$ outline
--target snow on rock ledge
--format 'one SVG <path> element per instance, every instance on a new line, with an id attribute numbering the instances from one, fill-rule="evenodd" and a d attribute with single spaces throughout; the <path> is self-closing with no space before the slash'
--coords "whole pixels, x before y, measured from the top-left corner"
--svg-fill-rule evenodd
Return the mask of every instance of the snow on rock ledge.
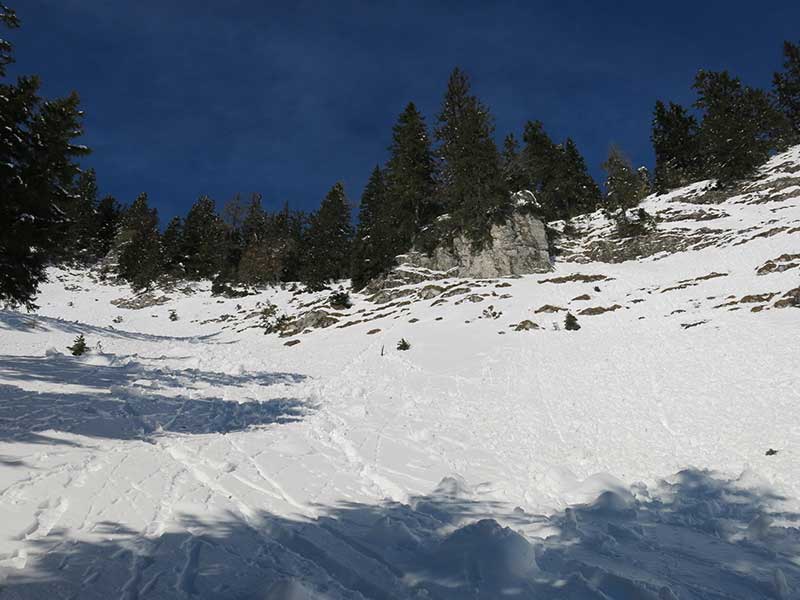
<path id="1" fill-rule="evenodd" d="M 398 256 L 398 263 L 402 266 L 409 266 L 433 271 L 444 272 L 449 276 L 483 278 L 489 278 L 545 272 L 552 269 L 548 251 L 548 245 L 544 224 L 535 217 L 515 212 L 504 224 L 492 226 L 490 234 L 492 242 L 479 251 L 474 251 L 468 238 L 462 234 L 454 239 L 452 245 L 442 245 L 436 248 L 430 256 L 416 251 Z"/>

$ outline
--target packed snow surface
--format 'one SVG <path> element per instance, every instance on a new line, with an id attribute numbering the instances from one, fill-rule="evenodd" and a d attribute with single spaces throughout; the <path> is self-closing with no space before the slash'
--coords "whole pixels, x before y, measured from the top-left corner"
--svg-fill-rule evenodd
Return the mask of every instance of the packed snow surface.
<path id="1" fill-rule="evenodd" d="M 800 599 L 800 355 L 800 184 L 800 148 L 767 163 L 758 181 L 723 198 L 707 194 L 708 182 L 647 199 L 643 206 L 660 217 L 658 232 L 692 240 L 687 246 L 613 264 L 591 259 L 590 245 L 612 234 L 600 213 L 582 218 L 551 273 L 499 280 L 441 280 L 398 288 L 387 302 L 354 293 L 351 308 L 325 308 L 329 292 L 309 294 L 284 286 L 241 298 L 212 297 L 208 282 L 155 291 L 143 308 L 125 285 L 99 281 L 96 272 L 53 270 L 34 314 L 0 311 L 0 599 L 257 598 L 275 600 L 363 598 Z M 331 316 L 326 325 L 287 337 L 264 333 L 258 313 L 270 303 L 292 318 L 323 308 Z M 74 358 L 66 349 L 78 334 L 84 334 L 91 352 Z M 564 330 L 566 310 L 577 316 L 580 330 Z M 395 349 L 401 337 L 412 345 L 406 352 Z"/>

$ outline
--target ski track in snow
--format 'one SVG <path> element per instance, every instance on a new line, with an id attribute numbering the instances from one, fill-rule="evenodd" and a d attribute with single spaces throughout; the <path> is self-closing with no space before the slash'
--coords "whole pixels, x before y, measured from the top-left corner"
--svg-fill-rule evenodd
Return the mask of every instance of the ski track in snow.
<path id="1" fill-rule="evenodd" d="M 800 283 L 800 229 L 800 186 L 789 185 L 800 165 L 800 147 L 774 158 L 745 193 L 713 204 L 693 201 L 705 183 L 644 201 L 645 208 L 664 217 L 658 228 L 711 236 L 681 253 L 621 263 L 557 262 L 554 273 L 498 281 L 436 282 L 486 294 L 483 302 L 433 305 L 432 298 L 386 309 L 356 294 L 344 320 L 363 318 L 364 311 L 393 314 L 343 329 L 334 326 L 298 336 L 300 346 L 285 347 L 283 338 L 262 335 L 255 312 L 266 298 L 288 313 L 326 296 L 276 288 L 235 300 L 210 297 L 208 283 L 194 284 L 195 293 L 168 292 L 169 302 L 136 310 L 118 308 L 112 301 L 132 294 L 125 286 L 98 283 L 90 273 L 53 270 L 35 315 L 0 310 L 0 598 L 120 598 L 247 598 L 282 599 L 437 598 L 701 599 L 800 598 L 800 478 L 795 464 L 800 431 L 799 309 L 775 304 Z M 609 233 L 599 214 L 577 220 L 586 244 Z M 536 312 L 544 305 L 569 308 L 582 326 L 576 333 L 562 330 L 564 312 Z M 82 358 L 66 356 L 64 348 L 81 332 L 94 350 Z M 602 281 L 553 283 L 542 280 L 579 274 L 606 276 Z M 586 307 L 621 307 L 595 316 L 579 314 Z M 514 331 L 523 318 L 537 322 L 541 330 Z M 402 336 L 413 344 L 407 353 L 393 349 Z M 497 319 L 481 315 L 488 303 L 502 313 Z M 693 219 L 701 211 L 720 213 L 713 220 Z M 585 252 L 576 241 L 567 254 Z M 758 273 L 769 261 L 782 266 Z"/>

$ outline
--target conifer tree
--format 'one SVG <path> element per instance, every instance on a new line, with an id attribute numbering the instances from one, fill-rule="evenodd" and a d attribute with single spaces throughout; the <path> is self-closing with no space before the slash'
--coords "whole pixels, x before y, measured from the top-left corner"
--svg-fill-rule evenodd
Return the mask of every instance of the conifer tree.
<path id="1" fill-rule="evenodd" d="M 284 209 L 272 216 L 270 228 L 276 239 L 276 255 L 279 259 L 277 275 L 284 281 L 297 281 L 300 277 L 302 262 L 305 255 L 304 240 L 309 221 L 308 216 L 301 211 L 290 210 L 288 203 L 284 203 Z M 350 225 L 349 206 L 346 221 L 349 229 Z M 348 229 L 351 235 L 353 230 Z"/>
<path id="2" fill-rule="evenodd" d="M 244 251 L 243 230 L 243 225 L 248 209 L 242 201 L 240 195 L 237 194 L 225 204 L 222 211 L 223 233 L 223 261 L 222 269 L 224 277 L 229 280 L 236 280 L 236 273 Z"/>
<path id="3" fill-rule="evenodd" d="M 336 183 L 325 197 L 316 213 L 312 215 L 309 227 L 304 240 L 304 248 L 305 254 L 302 272 L 302 281 L 312 289 L 322 289 L 328 282 L 346 277 L 349 273 L 352 232 L 350 209 L 342 183 Z"/>
<path id="4" fill-rule="evenodd" d="M 575 143 L 571 138 L 567 138 L 560 161 L 556 164 L 562 167 L 556 169 L 556 188 L 555 192 L 560 198 L 560 217 L 568 219 L 578 214 L 596 210 L 601 202 L 601 196 L 599 188 L 589 173 L 586 164 Z"/>
<path id="5" fill-rule="evenodd" d="M 558 200 L 555 196 L 554 190 L 557 186 L 558 175 L 557 170 L 561 152 L 558 147 L 547 134 L 541 121 L 529 121 L 525 124 L 523 136 L 524 146 L 521 158 L 531 190 L 536 196 L 547 219 L 559 218 L 560 211 L 558 205 Z"/>
<path id="6" fill-rule="evenodd" d="M 527 189 L 529 183 L 527 179 L 520 154 L 519 144 L 513 133 L 506 136 L 504 140 L 503 149 L 501 160 L 503 177 L 507 187 L 512 193 Z"/>
<path id="7" fill-rule="evenodd" d="M 573 140 L 568 137 L 564 145 L 558 145 L 552 141 L 540 121 L 526 122 L 523 138 L 525 145 L 521 157 L 528 181 L 542 208 L 544 219 L 568 219 L 578 214 L 595 210 L 600 205 L 601 197 L 599 188 L 589 173 L 584 160 Z"/>
<path id="8" fill-rule="evenodd" d="M 81 114 L 77 94 L 62 99 L 45 100 L 39 96 L 40 79 L 33 77 L 20 77 L 16 83 L 5 82 L 6 66 L 13 61 L 11 43 L 0 39 L 0 130 L 0 267 L 0 301 L 32 307 L 39 283 L 45 280 L 47 264 L 61 255 L 67 229 L 66 215 L 70 214 L 73 201 L 74 182 L 80 171 L 76 159 L 88 153 L 88 148 L 74 144 L 74 140 L 82 134 Z M 11 9 L 0 5 L 0 24 L 10 28 L 19 27 L 19 20 Z"/>
<path id="9" fill-rule="evenodd" d="M 610 212 L 624 215 L 625 211 L 636 206 L 642 198 L 642 193 L 640 177 L 633 168 L 629 160 L 616 146 L 612 146 L 607 159 L 602 166 L 607 173 L 606 186 L 606 207 Z"/>
<path id="10" fill-rule="evenodd" d="M 216 213 L 214 201 L 206 196 L 202 196 L 190 209 L 184 221 L 183 234 L 183 244 L 184 268 L 187 276 L 191 278 L 204 279 L 211 279 L 222 270 L 224 263 L 225 232 L 223 222 Z"/>
<path id="11" fill-rule="evenodd" d="M 791 133 L 788 140 L 791 144 L 800 142 L 800 46 L 785 40 L 783 49 L 784 59 L 784 71 L 774 74 L 773 83 L 778 105 L 786 117 Z"/>
<path id="12" fill-rule="evenodd" d="M 254 193 L 246 209 L 241 227 L 242 235 L 242 242 L 245 247 L 257 242 L 262 241 L 266 234 L 266 223 L 267 219 L 262 206 L 262 198 L 260 194 Z"/>
<path id="13" fill-rule="evenodd" d="M 79 174 L 74 183 L 73 200 L 70 204 L 69 211 L 66 215 L 66 240 L 61 249 L 62 257 L 67 260 L 76 260 L 86 263 L 96 258 L 94 251 L 94 240 L 98 227 L 96 208 L 98 191 L 95 171 L 91 168 Z"/>
<path id="14" fill-rule="evenodd" d="M 140 289 L 147 288 L 161 274 L 162 266 L 161 246 L 158 225 L 157 209 L 149 207 L 147 193 L 141 193 L 125 213 L 117 241 L 119 252 L 119 274 L 129 282 L 134 289 Z"/>
<path id="15" fill-rule="evenodd" d="M 655 105 L 653 117 L 651 138 L 655 155 L 655 187 L 658 192 L 663 193 L 669 190 L 690 183 L 702 173 L 702 163 L 699 142 L 699 129 L 696 119 L 680 105 L 670 102 L 667 107 L 660 99 Z"/>
<path id="16" fill-rule="evenodd" d="M 412 245 L 418 233 L 423 227 L 431 222 L 436 212 L 434 201 L 434 162 L 431 152 L 431 146 L 425 122 L 413 103 L 409 103 L 393 128 L 393 140 L 389 148 L 390 157 L 386 167 L 385 180 L 385 190 L 386 200 L 382 207 L 382 219 L 392 227 L 381 233 L 391 236 L 391 253 L 397 254 L 407 251 Z"/>
<path id="17" fill-rule="evenodd" d="M 443 206 L 449 213 L 455 224 L 478 246 L 486 243 L 491 223 L 503 220 L 512 209 L 510 195 L 502 174 L 499 153 L 493 139 L 494 125 L 488 110 L 470 91 L 468 78 L 464 72 L 457 68 L 451 73 L 438 122 L 436 137 L 440 143 L 439 152 L 441 163 L 438 192 Z"/>
<path id="18" fill-rule="evenodd" d="M 393 245 L 386 235 L 388 231 L 386 216 L 386 186 L 383 171 L 377 165 L 373 170 L 362 195 L 359 210 L 359 221 L 353 244 L 353 258 L 351 276 L 353 289 L 358 290 L 364 287 L 370 280 L 391 268 L 395 254 Z"/>
<path id="19" fill-rule="evenodd" d="M 163 233 L 162 238 L 163 267 L 165 272 L 175 275 L 179 275 L 183 273 L 184 248 L 183 231 L 183 222 L 180 216 L 175 216 L 169 222 Z"/>
<path id="20" fill-rule="evenodd" d="M 119 231 L 122 217 L 122 209 L 114 197 L 110 196 L 106 196 L 98 203 L 96 211 L 96 229 L 94 235 L 94 250 L 95 254 L 98 258 L 105 257 L 112 248 Z"/>
<path id="21" fill-rule="evenodd" d="M 694 105 L 705 113 L 700 129 L 700 138 L 705 174 L 718 180 L 719 185 L 725 186 L 736 180 L 750 176 L 768 157 L 770 152 L 778 143 L 781 118 L 777 110 L 773 107 L 767 94 L 762 90 L 751 88 L 726 72 L 714 72 L 700 71 L 695 80 L 694 87 L 699 95 Z"/>

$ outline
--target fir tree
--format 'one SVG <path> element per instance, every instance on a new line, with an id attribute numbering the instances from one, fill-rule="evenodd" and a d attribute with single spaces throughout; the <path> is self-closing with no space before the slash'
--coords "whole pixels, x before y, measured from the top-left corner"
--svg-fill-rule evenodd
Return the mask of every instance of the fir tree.
<path id="1" fill-rule="evenodd" d="M 87 351 L 87 347 L 85 339 L 83 334 L 81 334 L 75 338 L 72 346 L 68 346 L 67 348 L 73 356 L 81 356 Z"/>
<path id="2" fill-rule="evenodd" d="M 165 272 L 175 275 L 179 275 L 183 273 L 184 248 L 183 231 L 183 222 L 180 216 L 175 216 L 170 220 L 165 229 L 161 239 L 163 258 L 163 267 Z"/>
<path id="3" fill-rule="evenodd" d="M 502 156 L 502 171 L 504 180 L 508 189 L 512 192 L 516 192 L 527 189 L 529 183 L 522 162 L 520 154 L 519 144 L 516 138 L 513 134 L 508 134 L 504 140 Z"/>
<path id="4" fill-rule="evenodd" d="M 603 167 L 607 174 L 606 185 L 606 206 L 609 211 L 618 215 L 624 215 L 627 210 L 636 206 L 642 198 L 642 193 L 640 177 L 633 168 L 629 160 L 616 146 L 612 146 Z"/>
<path id="5" fill-rule="evenodd" d="M 524 147 L 521 157 L 531 191 L 535 194 L 542 208 L 544 217 L 548 219 L 557 219 L 562 212 L 559 207 L 559 203 L 555 193 L 557 186 L 558 175 L 557 170 L 561 152 L 558 147 L 547 134 L 541 121 L 529 121 L 525 124 L 523 136 Z"/>
<path id="6" fill-rule="evenodd" d="M 784 71 L 774 74 L 773 83 L 778 105 L 785 115 L 791 131 L 788 142 L 793 143 L 800 142 L 800 46 L 785 40 L 783 49 L 784 59 Z"/>
<path id="7" fill-rule="evenodd" d="M 599 188 L 588 172 L 585 162 L 572 138 L 567 138 L 559 161 L 556 165 L 555 185 L 551 193 L 558 197 L 559 218 L 568 219 L 578 214 L 595 211 L 601 203 L 601 196 Z"/>
<path id="8" fill-rule="evenodd" d="M 657 101 L 654 109 L 651 138 L 655 155 L 655 189 L 662 194 L 671 189 L 685 185 L 696 179 L 702 173 L 702 166 L 699 142 L 699 128 L 696 120 L 683 106 L 670 102 L 668 107 L 662 101 Z"/>
<path id="9" fill-rule="evenodd" d="M 269 244 L 267 217 L 262 207 L 260 194 L 253 194 L 246 210 L 241 227 L 241 239 L 243 246 L 243 251 L 238 267 L 238 276 L 240 281 L 253 285 L 259 285 L 278 280 L 281 275 L 281 268 L 276 264 L 274 248 Z"/>
<path id="10" fill-rule="evenodd" d="M 704 155 L 703 159 L 705 174 L 718 180 L 720 185 L 725 186 L 736 180 L 750 176 L 768 157 L 771 150 L 775 148 L 778 142 L 781 117 L 764 91 L 743 85 L 739 79 L 731 76 L 726 72 L 714 72 L 700 71 L 695 80 L 694 87 L 699 95 L 694 105 L 705 113 L 700 129 L 700 140 Z"/>
<path id="11" fill-rule="evenodd" d="M 97 227 L 96 217 L 97 191 L 96 174 L 92 168 L 82 172 L 76 177 L 72 194 L 73 199 L 65 216 L 66 239 L 59 252 L 63 260 L 75 260 L 86 263 L 95 258 L 93 250 L 93 240 Z"/>
<path id="12" fill-rule="evenodd" d="M 76 93 L 62 99 L 44 100 L 39 95 L 40 80 L 35 77 L 20 77 L 16 83 L 5 83 L 6 66 L 13 61 L 11 44 L 3 40 L 0 44 L 0 87 L 0 162 L 0 292 L 0 301 L 32 307 L 39 283 L 46 279 L 45 269 L 49 263 L 63 255 L 68 227 L 67 217 L 72 211 L 76 178 L 80 172 L 76 159 L 88 153 L 88 149 L 74 144 L 74 139 L 82 134 L 82 115 Z M 11 28 L 19 27 L 19 22 L 13 10 L 0 5 L 0 23 Z"/>
<path id="13" fill-rule="evenodd" d="M 183 242 L 184 268 L 188 277 L 200 279 L 211 279 L 222 270 L 224 263 L 225 229 L 222 221 L 216 213 L 214 201 L 206 196 L 202 196 L 190 209 L 184 221 L 183 234 Z"/>
<path id="14" fill-rule="evenodd" d="M 98 203 L 96 211 L 96 226 L 93 244 L 94 252 L 97 257 L 102 257 L 106 256 L 113 246 L 119 231 L 122 217 L 122 209 L 114 197 L 110 196 L 106 196 Z"/>
<path id="15" fill-rule="evenodd" d="M 157 209 L 149 207 L 147 193 L 141 193 L 125 213 L 117 241 L 119 252 L 119 274 L 129 282 L 134 289 L 140 289 L 147 288 L 161 273 L 162 267 L 160 238 L 158 228 L 158 220 Z"/>
<path id="16" fill-rule="evenodd" d="M 393 244 L 392 253 L 397 254 L 407 251 L 422 228 L 431 222 L 436 212 L 433 200 L 434 186 L 434 162 L 431 152 L 431 146 L 424 120 L 413 103 L 409 103 L 399 118 L 393 129 L 393 141 L 389 148 L 390 156 L 386 169 L 385 182 L 386 203 L 382 210 L 384 220 L 391 225 L 391 229 L 383 232 L 384 235 L 391 234 Z"/>
<path id="17" fill-rule="evenodd" d="M 544 219 L 568 219 L 578 214 L 595 210 L 601 202 L 601 196 L 599 188 L 589 173 L 584 160 L 573 140 L 568 137 L 564 145 L 558 145 L 552 141 L 540 121 L 526 122 L 523 138 L 525 144 L 521 157 L 522 163 L 528 181 L 542 208 Z"/>
<path id="18" fill-rule="evenodd" d="M 572 331 L 578 331 L 581 327 L 577 319 L 573 314 L 568 312 L 565 318 L 564 326 L 565 330 Z"/>
<path id="19" fill-rule="evenodd" d="M 395 254 L 392 242 L 393 236 L 387 238 L 386 215 L 386 189 L 384 173 L 377 165 L 373 170 L 362 195 L 359 210 L 359 221 L 353 244 L 353 258 L 351 276 L 353 289 L 358 290 L 364 287 L 370 280 L 391 268 Z"/>
<path id="20" fill-rule="evenodd" d="M 224 233 L 222 271 L 227 280 L 236 280 L 236 273 L 244 251 L 243 226 L 248 210 L 242 201 L 240 195 L 237 194 L 223 206 L 222 218 Z"/>
<path id="21" fill-rule="evenodd" d="M 440 143 L 439 152 L 441 160 L 438 190 L 442 205 L 449 213 L 455 224 L 478 246 L 486 242 L 491 224 L 503 220 L 512 209 L 510 195 L 501 171 L 500 156 L 493 139 L 494 125 L 488 110 L 475 96 L 471 95 L 467 75 L 457 68 L 451 73 L 438 122 L 436 136 Z"/>
<path id="22" fill-rule="evenodd" d="M 352 233 L 350 210 L 342 184 L 337 182 L 327 194 L 318 210 L 311 218 L 310 224 L 304 240 L 305 254 L 301 280 L 312 289 L 320 289 L 330 281 L 345 278 L 348 274 L 350 263 L 350 248 Z"/>

